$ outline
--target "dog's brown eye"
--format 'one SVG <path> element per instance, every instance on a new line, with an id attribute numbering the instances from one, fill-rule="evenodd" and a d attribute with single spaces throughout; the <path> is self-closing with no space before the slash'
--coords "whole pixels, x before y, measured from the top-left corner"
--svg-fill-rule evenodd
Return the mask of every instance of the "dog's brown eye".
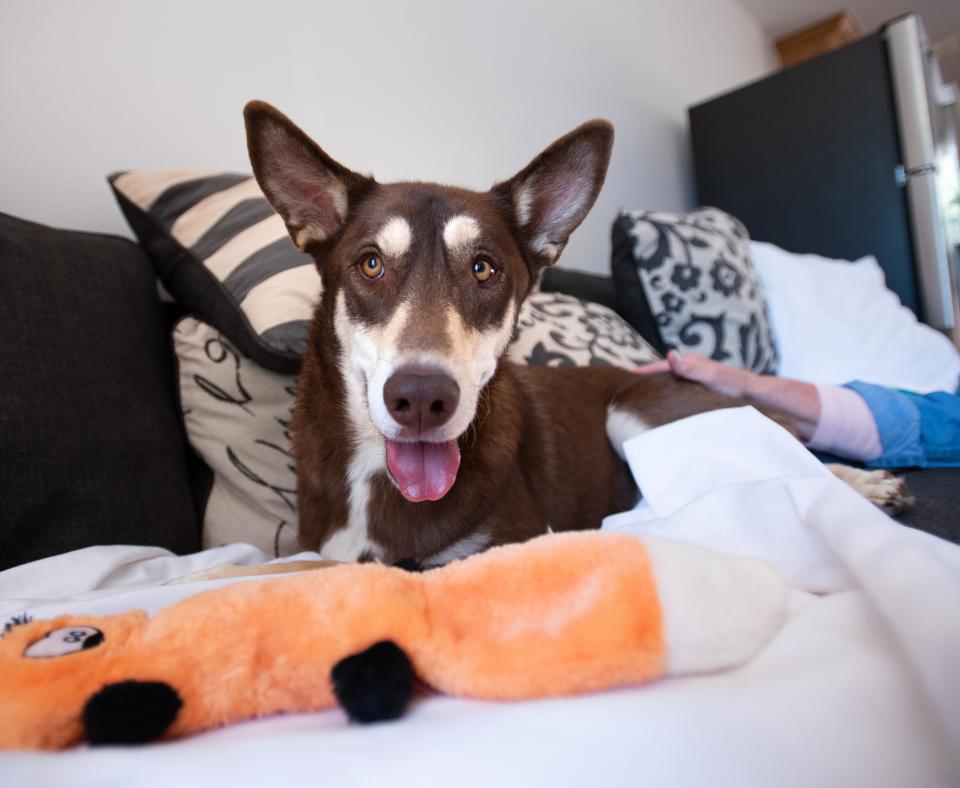
<path id="1" fill-rule="evenodd" d="M 383 271 L 383 264 L 379 257 L 375 255 L 369 255 L 361 264 L 361 270 L 367 278 L 376 279 L 382 275 Z"/>
<path id="2" fill-rule="evenodd" d="M 483 259 L 478 259 L 473 262 L 472 267 L 472 273 L 475 280 L 481 283 L 489 280 L 494 275 L 496 271 L 490 263 Z"/>

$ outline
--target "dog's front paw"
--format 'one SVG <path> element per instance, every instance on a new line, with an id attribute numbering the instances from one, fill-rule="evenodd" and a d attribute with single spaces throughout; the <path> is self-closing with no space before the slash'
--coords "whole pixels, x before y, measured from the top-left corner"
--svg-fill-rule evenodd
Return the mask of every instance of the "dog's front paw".
<path id="1" fill-rule="evenodd" d="M 901 514 L 914 504 L 915 498 L 910 492 L 905 480 L 885 470 L 867 471 L 869 477 L 865 482 L 863 492 L 864 496 L 873 503 L 893 515 Z"/>
<path id="2" fill-rule="evenodd" d="M 910 492 L 904 479 L 896 476 L 887 470 L 868 470 L 855 468 L 840 464 L 827 464 L 828 468 L 832 473 L 870 501 L 891 515 L 901 514 L 913 505 L 915 498 Z"/>

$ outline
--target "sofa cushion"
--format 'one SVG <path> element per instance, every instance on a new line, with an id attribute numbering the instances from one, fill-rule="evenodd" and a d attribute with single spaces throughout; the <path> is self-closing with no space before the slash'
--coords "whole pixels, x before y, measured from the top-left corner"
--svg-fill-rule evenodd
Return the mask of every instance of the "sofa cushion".
<path id="1" fill-rule="evenodd" d="M 155 545 L 183 553 L 199 549 L 199 532 L 186 470 L 186 446 L 177 410 L 169 347 L 151 263 L 136 245 L 122 238 L 53 229 L 0 214 L 0 342 L 3 348 L 0 371 L 0 569 L 85 546 L 117 543 Z"/>
<path id="2" fill-rule="evenodd" d="M 530 365 L 571 366 L 586 366 L 609 365 L 629 369 L 655 360 L 661 356 L 621 317 L 608 307 L 558 292 L 542 292 L 531 295 L 522 305 L 513 339 L 507 351 L 507 357 L 517 363 Z"/>
<path id="3" fill-rule="evenodd" d="M 704 208 L 685 214 L 646 211 L 622 212 L 614 224 L 612 273 L 621 298 L 621 311 L 639 331 L 645 331 L 652 317 L 666 347 L 699 352 L 717 361 L 763 373 L 776 373 L 778 354 L 771 328 L 763 292 L 750 260 L 747 230 L 733 216 L 714 208 Z"/>
<path id="4" fill-rule="evenodd" d="M 652 316 L 646 311 L 650 322 L 637 326 L 629 320 L 632 305 L 637 302 L 627 298 L 628 307 L 626 312 L 622 311 L 623 299 L 612 277 L 592 274 L 577 270 L 554 266 L 546 269 L 541 278 L 539 290 L 545 293 L 554 292 L 573 296 L 582 300 L 606 307 L 614 311 L 628 322 L 640 336 L 641 339 L 662 357 L 666 352 Z"/>
<path id="5" fill-rule="evenodd" d="M 248 543 L 275 557 L 292 554 L 297 551 L 296 475 L 290 451 L 290 423 L 296 383 L 295 375 L 269 371 L 241 353 L 220 331 L 191 315 L 181 318 L 173 329 L 180 397 L 190 445 L 214 474 L 202 516 L 204 549 L 234 542 Z"/>
<path id="6" fill-rule="evenodd" d="M 249 174 L 134 170 L 111 175 L 109 180 L 128 223 L 151 258 L 165 287 L 185 309 L 229 336 L 242 353 L 264 367 L 282 373 L 295 372 L 306 344 L 308 323 L 320 291 L 320 278 L 312 259 L 295 248 L 280 217 L 274 212 Z"/>

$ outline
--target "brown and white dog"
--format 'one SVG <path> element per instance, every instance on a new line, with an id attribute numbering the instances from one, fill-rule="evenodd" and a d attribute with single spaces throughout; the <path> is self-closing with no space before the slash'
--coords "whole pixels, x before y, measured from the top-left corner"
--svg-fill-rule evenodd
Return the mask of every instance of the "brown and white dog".
<path id="1" fill-rule="evenodd" d="M 604 181 L 613 142 L 613 127 L 604 120 L 591 120 L 556 141 L 513 177 L 482 193 L 419 181 L 383 185 L 336 162 L 281 113 L 263 102 L 250 102 L 244 112 L 253 171 L 266 197 L 284 220 L 296 246 L 314 257 L 324 283 L 300 377 L 293 421 L 301 544 L 335 561 L 412 561 L 437 566 L 497 544 L 524 540 L 544 532 L 598 527 L 604 516 L 633 506 L 639 494 L 615 449 L 625 437 L 696 413 L 742 403 L 668 375 L 640 376 L 615 368 L 526 368 L 502 360 L 521 307 L 544 267 L 556 263 L 569 237 L 591 209 Z M 886 504 L 891 492 L 876 494 Z"/>

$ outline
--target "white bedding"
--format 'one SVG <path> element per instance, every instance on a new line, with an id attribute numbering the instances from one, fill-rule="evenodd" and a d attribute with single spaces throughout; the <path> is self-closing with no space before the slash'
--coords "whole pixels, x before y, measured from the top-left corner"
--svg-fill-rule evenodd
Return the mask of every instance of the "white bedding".
<path id="1" fill-rule="evenodd" d="M 960 548 L 894 523 L 831 477 L 802 447 L 750 408 L 701 415 L 629 440 L 626 452 L 647 499 L 639 509 L 610 518 L 605 528 L 671 535 L 730 552 L 762 556 L 779 566 L 794 586 L 788 623 L 759 656 L 739 670 L 568 699 L 519 703 L 483 703 L 436 697 L 422 701 L 400 722 L 369 727 L 349 726 L 339 711 L 254 721 L 176 743 L 129 749 L 81 749 L 58 754 L 0 753 L 0 785 L 5 786 L 252 786 L 446 785 L 469 786 L 511 785 L 904 786 L 960 786 Z M 251 547 L 232 545 L 183 558 L 152 548 L 114 546 L 85 549 L 0 573 L 0 620 L 27 611 L 40 618 L 63 612 L 105 613 L 135 607 L 154 610 L 215 583 L 164 585 L 167 581 L 219 563 L 259 563 L 266 558 Z"/>
<path id="2" fill-rule="evenodd" d="M 872 255 L 853 261 L 831 259 L 814 254 L 794 254 L 769 243 L 750 241 L 750 254 L 764 290 L 780 354 L 777 375 L 823 384 L 838 385 L 857 380 L 924 393 L 936 391 L 956 392 L 960 371 L 960 355 L 947 336 L 920 322 L 886 285 L 884 270 Z"/>

